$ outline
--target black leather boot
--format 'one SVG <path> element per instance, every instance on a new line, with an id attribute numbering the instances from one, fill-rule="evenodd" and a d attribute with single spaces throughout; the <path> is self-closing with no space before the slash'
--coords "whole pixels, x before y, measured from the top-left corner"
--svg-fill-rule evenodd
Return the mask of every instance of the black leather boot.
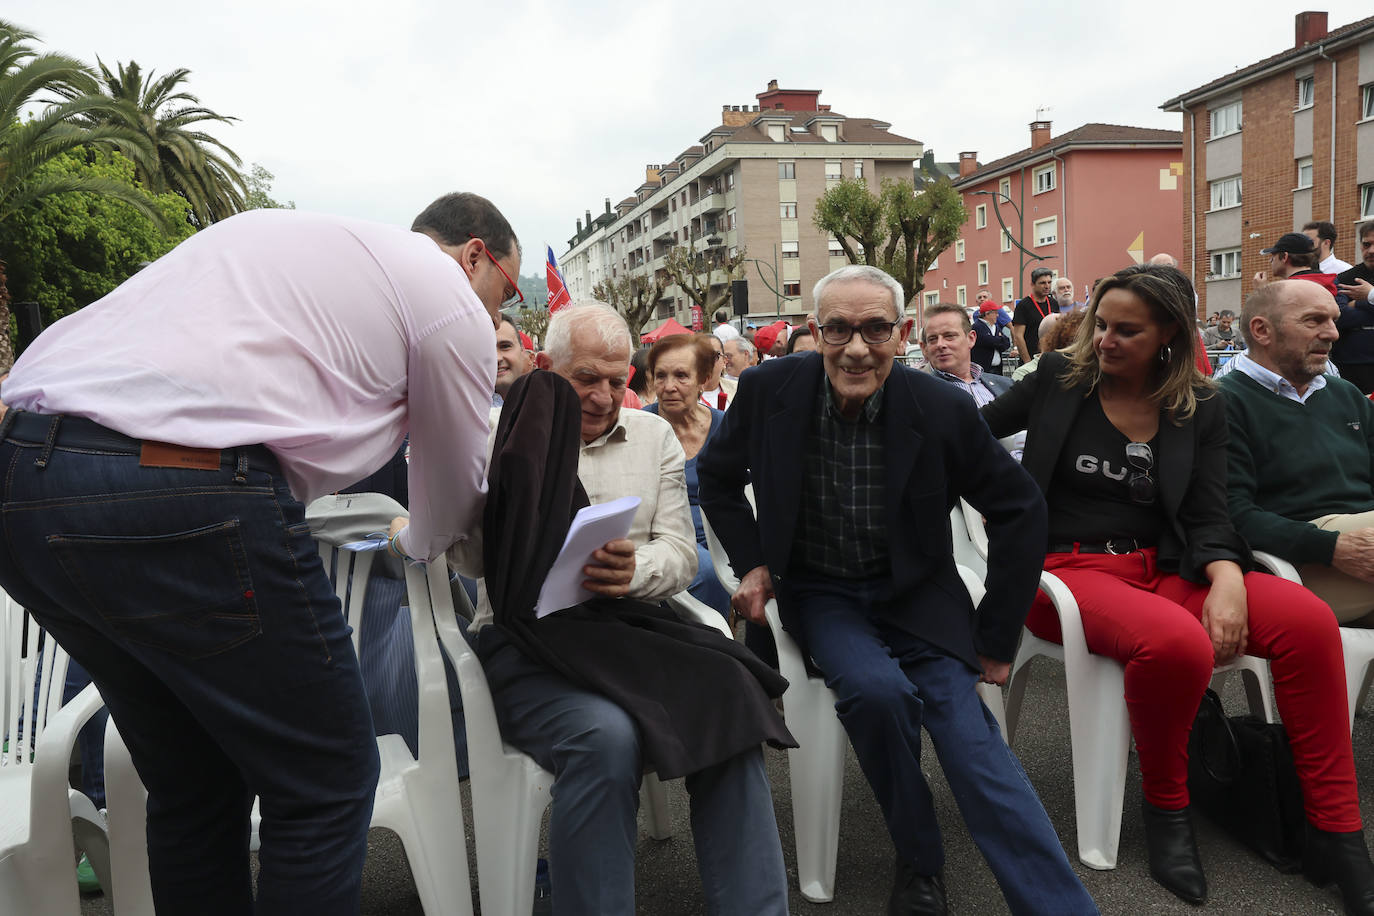
<path id="1" fill-rule="evenodd" d="M 1319 830 L 1308 823 L 1303 860 L 1303 871 L 1308 880 L 1320 887 L 1335 882 L 1340 890 L 1346 914 L 1374 914 L 1374 865 L 1371 861 L 1362 831 L 1336 833 Z"/>
<path id="2" fill-rule="evenodd" d="M 1180 898 L 1194 905 L 1202 904 L 1206 900 L 1207 890 L 1206 880 L 1198 853 L 1188 808 L 1177 811 L 1164 811 L 1142 800 L 1142 807 L 1151 876 L 1161 885 Z"/>
<path id="3" fill-rule="evenodd" d="M 941 874 L 929 876 L 919 874 L 913 865 L 898 860 L 895 867 L 894 886 L 889 899 L 888 916 L 945 916 L 947 909 L 946 896 Z"/>

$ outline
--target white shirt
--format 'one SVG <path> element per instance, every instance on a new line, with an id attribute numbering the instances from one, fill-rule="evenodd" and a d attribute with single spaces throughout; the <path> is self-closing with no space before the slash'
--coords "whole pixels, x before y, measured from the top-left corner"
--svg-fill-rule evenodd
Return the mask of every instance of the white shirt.
<path id="1" fill-rule="evenodd" d="M 1332 253 L 1320 262 L 1319 268 L 1320 272 L 1327 273 L 1337 274 L 1351 268 L 1351 264 L 1338 258 Z"/>
<path id="2" fill-rule="evenodd" d="M 1302 404 L 1315 393 L 1326 386 L 1325 376 L 1318 375 L 1309 383 L 1305 391 L 1300 394 L 1288 380 L 1256 362 L 1245 353 L 1240 353 L 1230 361 L 1235 370 L 1242 372 L 1266 388 L 1279 396 Z"/>
<path id="3" fill-rule="evenodd" d="M 697 572 L 696 538 L 685 483 L 685 455 L 669 423 L 655 414 L 633 409 L 621 409 L 616 425 L 606 434 L 580 446 L 578 476 L 592 505 L 627 496 L 638 496 L 641 500 L 627 536 L 635 545 L 635 568 L 627 596 L 651 602 L 659 601 L 688 588 Z M 479 538 L 472 538 L 450 552 L 450 560 L 464 575 L 484 576 Z M 474 632 L 492 621 L 492 612 L 483 591 L 471 627 Z M 492 411 L 493 433 L 500 411 Z"/>
<path id="4" fill-rule="evenodd" d="M 399 545 L 417 558 L 435 558 L 479 523 L 486 464 L 483 436 L 495 378 L 495 337 L 492 322 L 460 266 L 427 236 L 390 226 L 297 211 L 255 210 L 226 219 L 196 234 L 97 302 L 57 322 L 27 349 L 4 384 L 4 400 L 13 408 L 86 417 L 128 436 L 212 449 L 264 443 L 277 456 L 294 495 L 304 503 L 356 482 L 385 464 L 409 430 L 412 449 L 409 479 L 411 521 Z"/>

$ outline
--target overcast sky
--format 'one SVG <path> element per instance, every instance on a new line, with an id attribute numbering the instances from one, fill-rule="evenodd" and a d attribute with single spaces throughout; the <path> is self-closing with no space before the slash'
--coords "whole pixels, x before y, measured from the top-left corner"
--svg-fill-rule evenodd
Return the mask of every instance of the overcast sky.
<path id="1" fill-rule="evenodd" d="M 783 87 L 822 89 L 821 101 L 842 114 L 886 119 L 896 133 L 921 140 L 943 161 L 973 149 L 985 163 L 1028 146 L 1028 124 L 1043 107 L 1056 135 L 1092 121 L 1181 130 L 1181 115 L 1159 112 L 1159 103 L 1293 45 L 1296 6 L 1271 1 L 1213 4 L 1174 0 L 1125 6 L 1075 0 L 1051 0 L 1033 5 L 982 2 L 854 4 L 797 0 L 786 4 L 595 2 L 318 2 L 246 0 L 220 5 L 152 0 L 8 0 L 1 16 L 39 35 L 44 48 L 111 65 L 136 59 L 145 69 L 190 68 L 190 88 L 208 107 L 241 120 L 218 135 L 247 162 L 259 162 L 275 173 L 274 196 L 309 209 L 406 225 L 428 201 L 448 190 L 473 190 L 491 198 L 510 219 L 525 247 L 524 273 L 537 272 L 546 241 L 561 255 L 580 215 L 633 194 L 647 163 L 669 160 L 719 123 L 721 104 L 752 104 L 771 78 Z M 1369 14 L 1369 4 L 1326 2 L 1332 30 Z"/>

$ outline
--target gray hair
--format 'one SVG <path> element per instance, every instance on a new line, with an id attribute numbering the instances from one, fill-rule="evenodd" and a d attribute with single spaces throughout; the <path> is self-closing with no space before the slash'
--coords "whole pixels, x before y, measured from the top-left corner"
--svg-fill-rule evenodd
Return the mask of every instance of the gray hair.
<path id="1" fill-rule="evenodd" d="M 756 352 L 756 348 L 748 338 L 741 335 L 729 339 L 722 342 L 722 347 L 732 343 L 739 347 L 741 352 L 752 361 Z"/>
<path id="2" fill-rule="evenodd" d="M 831 283 L 858 281 L 868 282 L 886 289 L 892 295 L 895 320 L 901 322 L 905 317 L 904 304 L 905 296 L 901 285 L 890 275 L 875 267 L 867 265 L 849 265 L 831 272 L 822 278 L 815 284 L 812 294 L 815 320 L 820 323 L 819 311 L 825 291 Z"/>
<path id="3" fill-rule="evenodd" d="M 595 300 L 580 300 L 562 308 L 552 315 L 546 332 L 545 349 L 554 368 L 567 364 L 573 357 L 571 340 L 574 327 L 589 324 L 598 334 L 608 349 L 614 349 L 623 345 L 628 353 L 633 347 L 633 341 L 627 324 L 622 316 L 609 304 Z"/>

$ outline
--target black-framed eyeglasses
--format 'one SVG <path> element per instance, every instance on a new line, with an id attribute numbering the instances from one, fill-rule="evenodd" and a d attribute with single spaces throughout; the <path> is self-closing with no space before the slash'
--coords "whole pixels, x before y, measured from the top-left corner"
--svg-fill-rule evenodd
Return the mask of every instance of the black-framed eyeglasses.
<path id="1" fill-rule="evenodd" d="M 1141 504 L 1152 504 L 1155 500 L 1155 483 L 1150 473 L 1153 468 L 1153 454 L 1149 444 L 1141 442 L 1129 442 L 1125 448 L 1127 462 L 1132 470 L 1128 482 L 1128 491 L 1132 501 Z"/>
<path id="2" fill-rule="evenodd" d="M 859 326 L 855 326 L 844 323 L 827 323 L 819 327 L 821 337 L 825 343 L 837 346 L 848 344 L 857 330 L 863 341 L 871 345 L 877 345 L 890 341 L 898 321 L 872 322 Z"/>

